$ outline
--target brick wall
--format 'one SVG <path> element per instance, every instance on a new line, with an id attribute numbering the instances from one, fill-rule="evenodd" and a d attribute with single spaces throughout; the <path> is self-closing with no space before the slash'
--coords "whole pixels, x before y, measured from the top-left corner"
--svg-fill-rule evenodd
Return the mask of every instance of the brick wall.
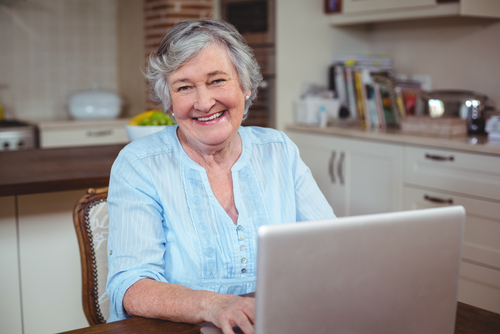
<path id="1" fill-rule="evenodd" d="M 213 10 L 213 0 L 144 0 L 145 28 L 145 45 L 146 59 L 151 53 L 156 51 L 163 37 L 171 27 L 180 21 L 187 19 L 211 18 Z M 148 109 L 160 107 L 151 102 L 148 95 Z"/>

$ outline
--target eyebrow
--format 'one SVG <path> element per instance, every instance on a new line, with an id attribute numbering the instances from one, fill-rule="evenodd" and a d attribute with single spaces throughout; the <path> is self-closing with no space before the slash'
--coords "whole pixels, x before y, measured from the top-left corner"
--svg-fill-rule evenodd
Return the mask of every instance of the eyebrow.
<path id="1" fill-rule="evenodd" d="M 206 76 L 211 77 L 217 75 L 227 75 L 227 73 L 223 71 L 219 70 L 217 70 L 212 72 L 211 72 Z M 186 82 L 190 82 L 190 80 L 186 78 L 176 79 L 172 84 L 173 87 L 174 85 Z"/>

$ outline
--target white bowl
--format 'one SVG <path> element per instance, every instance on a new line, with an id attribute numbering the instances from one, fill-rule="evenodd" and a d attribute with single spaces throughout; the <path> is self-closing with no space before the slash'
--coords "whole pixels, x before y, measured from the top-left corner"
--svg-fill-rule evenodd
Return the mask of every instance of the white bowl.
<path id="1" fill-rule="evenodd" d="M 163 130 L 166 126 L 167 125 L 159 126 L 146 126 L 130 125 L 126 125 L 126 130 L 129 140 L 132 141 L 140 138 L 157 132 Z"/>

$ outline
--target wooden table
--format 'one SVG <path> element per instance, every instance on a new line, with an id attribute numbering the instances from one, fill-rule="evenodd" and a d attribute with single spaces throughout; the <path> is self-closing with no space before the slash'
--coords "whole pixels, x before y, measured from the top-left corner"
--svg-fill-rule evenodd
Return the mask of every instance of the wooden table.
<path id="1" fill-rule="evenodd" d="M 124 145 L 104 145 L 98 146 L 27 150 L 0 152 L 0 196 L 7 196 L 57 191 L 61 191 L 103 187 L 108 186 L 111 166 Z"/>
<path id="2" fill-rule="evenodd" d="M 69 334 L 125 334 L 140 333 L 145 334 L 149 333 L 162 334 L 200 334 L 200 326 L 187 324 L 169 322 L 161 320 L 136 317 L 107 324 L 84 328 L 64 333 Z M 490 312 L 465 304 L 458 302 L 455 330 L 455 334 L 500 334 L 500 314 Z"/>

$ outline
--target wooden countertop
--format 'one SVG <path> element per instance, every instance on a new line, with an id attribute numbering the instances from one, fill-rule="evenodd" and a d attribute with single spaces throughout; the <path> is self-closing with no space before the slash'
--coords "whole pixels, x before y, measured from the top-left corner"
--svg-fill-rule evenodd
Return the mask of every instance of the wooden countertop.
<path id="1" fill-rule="evenodd" d="M 82 189 L 93 187 L 103 187 L 108 186 L 111 167 L 119 152 L 125 145 L 112 145 L 47 149 L 40 149 L 16 151 L 0 152 L 0 196 L 5 196 L 60 191 Z"/>
<path id="2" fill-rule="evenodd" d="M 470 153 L 486 154 L 500 156 L 500 140 L 491 140 L 485 135 L 466 136 L 450 138 L 421 136 L 403 134 L 400 130 L 392 129 L 387 129 L 383 130 L 377 129 L 362 129 L 358 127 L 336 126 L 322 128 L 315 126 L 291 125 L 286 127 L 286 131 L 296 131 L 317 134 L 341 136 L 356 139 L 367 139 L 396 144 L 431 147 L 438 149 L 450 149 L 464 151 Z"/>

